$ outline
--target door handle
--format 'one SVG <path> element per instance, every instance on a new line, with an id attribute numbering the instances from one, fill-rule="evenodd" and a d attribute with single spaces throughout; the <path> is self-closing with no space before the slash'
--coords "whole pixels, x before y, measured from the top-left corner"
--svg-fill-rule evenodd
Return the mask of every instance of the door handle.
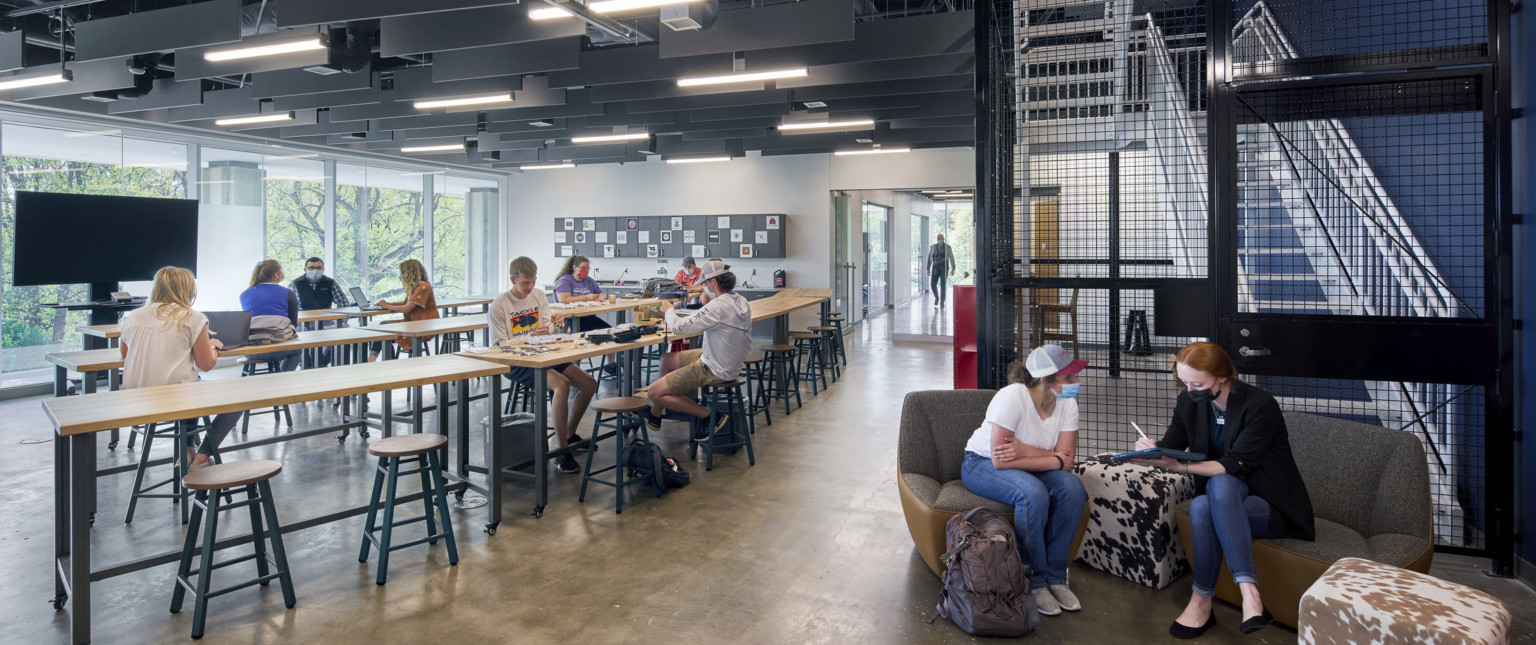
<path id="1" fill-rule="evenodd" d="M 1252 348 L 1245 346 L 1238 348 L 1238 352 L 1241 356 L 1248 357 L 1270 356 L 1273 353 L 1267 348 Z"/>

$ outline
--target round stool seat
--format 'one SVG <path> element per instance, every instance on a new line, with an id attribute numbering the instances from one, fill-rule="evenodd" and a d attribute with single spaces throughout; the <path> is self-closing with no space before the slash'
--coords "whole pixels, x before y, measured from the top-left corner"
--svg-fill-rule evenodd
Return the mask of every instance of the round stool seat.
<path id="1" fill-rule="evenodd" d="M 760 363 L 764 360 L 762 356 L 749 356 L 744 359 L 744 364 L 750 365 Z"/>
<path id="2" fill-rule="evenodd" d="M 252 484 L 267 480 L 281 472 L 282 466 L 279 462 L 268 460 L 251 460 L 247 461 L 234 461 L 213 465 L 186 475 L 183 480 L 187 488 L 194 490 L 219 490 Z"/>
<path id="3" fill-rule="evenodd" d="M 635 397 L 612 397 L 598 400 L 591 403 L 591 407 L 594 411 L 609 413 L 628 413 L 641 411 L 650 407 L 652 403 L 647 399 Z"/>
<path id="4" fill-rule="evenodd" d="M 738 388 L 746 385 L 747 381 L 744 379 L 737 379 L 739 380 L 721 382 L 708 386 L 714 388 Z"/>
<path id="5" fill-rule="evenodd" d="M 413 434 L 398 435 L 378 440 L 369 446 L 369 454 L 380 457 L 403 457 L 417 455 L 442 448 L 449 441 L 445 435 L 434 433 Z"/>
<path id="6" fill-rule="evenodd" d="M 791 352 L 797 350 L 796 346 L 785 344 L 776 344 L 769 347 L 767 351 L 774 352 Z"/>
<path id="7" fill-rule="evenodd" d="M 789 335 L 795 339 L 800 339 L 809 340 L 822 338 L 819 333 L 811 332 L 793 332 Z"/>
<path id="8" fill-rule="evenodd" d="M 814 332 L 834 332 L 838 330 L 836 326 L 813 326 L 808 328 L 809 331 Z"/>

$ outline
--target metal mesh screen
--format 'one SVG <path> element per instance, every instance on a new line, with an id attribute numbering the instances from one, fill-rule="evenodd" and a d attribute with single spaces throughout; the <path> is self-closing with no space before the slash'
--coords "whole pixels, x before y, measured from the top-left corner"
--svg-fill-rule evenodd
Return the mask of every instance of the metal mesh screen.
<path id="1" fill-rule="evenodd" d="M 983 132 L 996 143 L 984 153 L 993 173 L 977 195 L 983 318 L 982 386 L 1003 386 L 1007 363 L 1045 342 L 1058 343 L 1091 360 L 1083 379 L 1080 449 L 1087 454 L 1124 450 L 1138 437 L 1129 422 L 1159 433 L 1166 427 L 1178 390 L 1170 375 L 1172 354 L 1190 341 L 1211 335 L 1217 312 L 1301 319 L 1343 316 L 1411 323 L 1412 318 L 1479 321 L 1491 315 L 1489 218 L 1496 193 L 1489 153 L 1488 75 L 1465 66 L 1491 63 L 1488 3 L 1367 0 L 1249 0 L 1232 3 L 1232 24 L 1210 29 L 1207 2 L 1013 0 L 988 5 L 994 23 L 985 52 L 992 64 Z M 1425 446 L 1432 482 L 1437 544 L 1472 550 L 1489 549 L 1486 438 L 1489 387 L 1244 374 L 1242 378 L 1277 395 L 1283 408 L 1360 421 L 1415 434 Z M 1208 82 L 1210 38 L 1219 38 L 1231 55 L 1232 92 L 1220 117 L 1235 124 L 1235 141 L 1208 141 L 1213 100 Z M 1235 292 L 1210 294 L 1215 248 L 1235 240 L 1218 266 L 1236 270 Z M 1212 214 L 1211 187 L 1235 185 L 1236 210 Z M 1420 70 L 1442 65 L 1452 69 L 1369 77 L 1377 71 Z M 1233 150 L 1232 156 L 1212 165 L 1211 150 Z"/>

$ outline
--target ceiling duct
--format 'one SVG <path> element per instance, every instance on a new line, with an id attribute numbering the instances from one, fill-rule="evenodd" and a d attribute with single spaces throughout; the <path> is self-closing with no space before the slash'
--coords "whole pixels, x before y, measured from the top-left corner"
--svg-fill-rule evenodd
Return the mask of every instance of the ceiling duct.
<path id="1" fill-rule="evenodd" d="M 703 2 L 693 2 L 681 4 L 664 6 L 660 8 L 660 23 L 675 31 L 688 31 L 706 29 L 713 25 L 718 15 L 718 0 L 707 0 Z"/>
<path id="2" fill-rule="evenodd" d="M 346 73 L 356 73 L 369 70 L 373 55 L 373 47 L 378 38 L 379 28 L 377 21 L 354 21 L 346 24 L 345 30 L 331 30 L 332 66 Z"/>
<path id="3" fill-rule="evenodd" d="M 242 6 L 241 27 L 241 36 L 246 37 L 279 31 L 275 17 L 276 3 L 269 0 L 263 0 L 259 3 Z"/>
<path id="4" fill-rule="evenodd" d="M 153 87 L 153 82 L 157 76 L 163 54 L 157 53 L 150 53 L 135 57 L 132 70 L 134 74 L 134 87 L 117 90 L 111 93 L 118 99 L 136 99 L 147 95 Z"/>

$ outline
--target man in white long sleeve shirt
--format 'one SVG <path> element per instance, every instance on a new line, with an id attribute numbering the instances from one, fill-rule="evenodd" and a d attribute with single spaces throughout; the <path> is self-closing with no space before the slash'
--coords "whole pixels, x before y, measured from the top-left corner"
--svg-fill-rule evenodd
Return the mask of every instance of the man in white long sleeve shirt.
<path id="1" fill-rule="evenodd" d="M 709 410 L 688 397 L 691 392 L 705 386 L 736 380 L 750 347 L 751 309 L 745 298 L 733 292 L 736 278 L 720 260 L 706 262 L 698 283 L 709 297 L 707 304 L 686 317 L 679 316 L 669 301 L 661 304 L 669 329 L 675 334 L 685 335 L 703 332 L 703 349 L 664 354 L 662 359 L 661 376 L 647 391 L 652 404 L 647 414 L 647 423 L 654 429 L 659 429 L 662 408 L 693 415 L 700 419 L 709 417 Z M 728 415 L 720 415 L 715 430 L 723 429 L 729 422 Z M 710 429 L 701 428 L 704 437 Z"/>

